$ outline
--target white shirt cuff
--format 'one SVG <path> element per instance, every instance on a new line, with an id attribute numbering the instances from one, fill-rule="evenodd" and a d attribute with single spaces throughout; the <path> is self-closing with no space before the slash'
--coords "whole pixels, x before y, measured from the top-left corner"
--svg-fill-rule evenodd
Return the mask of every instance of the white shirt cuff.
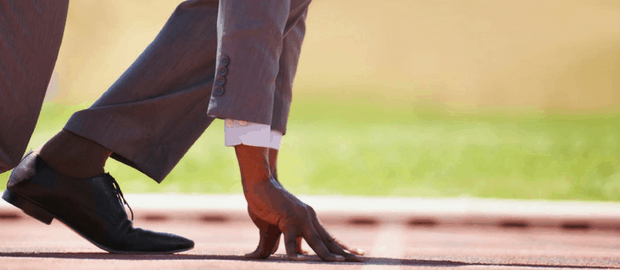
<path id="1" fill-rule="evenodd" d="M 226 119 L 224 128 L 225 134 L 225 145 L 230 147 L 241 144 L 260 147 L 265 147 L 279 150 L 281 142 L 282 135 L 279 131 L 271 130 L 269 125 L 249 122 L 240 120 Z"/>

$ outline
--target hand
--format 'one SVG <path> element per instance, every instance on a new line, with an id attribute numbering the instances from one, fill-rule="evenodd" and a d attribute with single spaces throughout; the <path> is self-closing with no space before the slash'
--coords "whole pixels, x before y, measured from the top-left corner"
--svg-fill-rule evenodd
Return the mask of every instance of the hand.
<path id="1" fill-rule="evenodd" d="M 241 172 L 242 183 L 245 197 L 248 203 L 248 211 L 252 220 L 259 229 L 260 233 L 259 245 L 254 252 L 246 255 L 248 258 L 259 259 L 267 258 L 277 250 L 281 233 L 283 232 L 287 256 L 292 260 L 305 260 L 301 247 L 301 241 L 303 237 L 320 258 L 326 261 L 362 261 L 362 258 L 354 254 L 362 254 L 358 250 L 352 251 L 339 245 L 320 223 L 314 210 L 284 189 L 275 177 L 276 173 L 275 167 L 270 169 L 269 149 L 265 148 L 242 145 L 236 145 L 235 149 Z M 272 156 L 272 165 L 275 165 L 275 156 Z"/>
<path id="2" fill-rule="evenodd" d="M 360 250 L 350 250 L 341 246 L 325 229 L 320 223 L 313 208 L 302 202 L 283 188 L 276 179 L 269 179 L 246 190 L 245 195 L 248 202 L 248 211 L 255 225 L 259 228 L 260 234 L 259 244 L 256 250 L 245 257 L 255 259 L 266 259 L 278 249 L 280 235 L 284 233 L 286 252 L 289 259 L 294 260 L 305 260 L 304 253 L 301 248 L 301 241 L 303 237 L 322 260 L 334 262 L 345 261 L 361 262 L 362 258 L 354 254 L 361 254 Z"/>

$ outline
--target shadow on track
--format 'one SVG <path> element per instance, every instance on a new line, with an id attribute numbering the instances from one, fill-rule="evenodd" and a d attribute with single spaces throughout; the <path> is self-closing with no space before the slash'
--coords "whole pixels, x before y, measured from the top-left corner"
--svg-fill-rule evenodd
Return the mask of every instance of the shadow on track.
<path id="1" fill-rule="evenodd" d="M 307 255 L 308 260 L 301 262 L 289 261 L 285 255 L 274 255 L 265 260 L 253 260 L 254 262 L 269 263 L 291 263 L 314 264 L 330 264 L 339 265 L 343 264 L 356 265 L 383 265 L 387 266 L 394 265 L 412 266 L 433 267 L 483 266 L 533 267 L 548 268 L 601 269 L 620 269 L 620 268 L 601 266 L 589 266 L 550 264 L 529 264 L 525 263 L 521 264 L 517 263 L 503 264 L 499 263 L 495 264 L 491 263 L 474 263 L 443 260 L 425 260 L 405 259 L 370 257 L 365 257 L 365 261 L 361 263 L 333 263 L 321 261 L 319 257 L 315 255 Z M 161 254 L 157 255 L 137 254 L 117 254 L 89 252 L 89 253 L 72 252 L 66 253 L 45 252 L 37 253 L 15 252 L 0 252 L 0 257 L 29 258 L 42 258 L 104 260 L 175 260 L 218 260 L 241 261 L 249 261 L 241 255 L 204 255 L 182 254 Z"/>

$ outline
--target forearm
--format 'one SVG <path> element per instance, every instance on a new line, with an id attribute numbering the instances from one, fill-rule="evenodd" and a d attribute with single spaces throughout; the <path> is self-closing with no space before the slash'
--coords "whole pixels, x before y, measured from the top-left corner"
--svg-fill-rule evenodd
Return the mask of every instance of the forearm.
<path id="1" fill-rule="evenodd" d="M 248 204 L 250 215 L 256 215 L 271 224 L 278 224 L 283 213 L 290 212 L 290 206 L 280 196 L 284 194 L 289 194 L 272 176 L 270 172 L 268 155 L 269 153 L 269 148 L 258 147 L 243 145 L 236 145 L 235 149 L 240 168 L 243 189 L 245 198 Z"/>
<path id="2" fill-rule="evenodd" d="M 271 176 L 269 164 L 269 149 L 264 147 L 257 147 L 240 144 L 235 146 L 235 150 L 240 169 L 240 171 L 244 193 L 250 192 L 255 185 L 271 180 Z"/>
<path id="3" fill-rule="evenodd" d="M 252 149 L 245 153 L 240 153 L 244 160 L 243 162 L 246 169 L 241 168 L 242 174 L 246 175 L 245 179 L 258 177 L 251 175 L 261 167 L 263 171 L 262 174 L 267 174 L 262 167 L 264 162 L 268 162 L 268 167 L 270 175 L 278 184 L 277 169 L 277 157 L 282 139 L 282 135 L 279 131 L 271 130 L 269 125 L 254 123 L 241 120 L 225 119 L 225 145 L 230 147 L 242 145 L 247 146 L 253 146 L 257 148 L 267 148 L 268 154 L 267 160 L 265 161 L 264 149 L 253 149 L 256 151 L 261 151 L 261 153 L 253 153 Z M 258 165 L 253 163 L 262 163 Z M 240 161 L 240 166 L 242 165 Z"/>

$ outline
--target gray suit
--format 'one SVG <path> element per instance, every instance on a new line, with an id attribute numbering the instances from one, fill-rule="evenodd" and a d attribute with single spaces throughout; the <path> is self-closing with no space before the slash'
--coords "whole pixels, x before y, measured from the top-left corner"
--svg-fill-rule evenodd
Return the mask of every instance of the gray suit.
<path id="1" fill-rule="evenodd" d="M 76 112 L 66 124 L 65 129 L 100 144 L 114 152 L 113 157 L 141 171 L 160 183 L 215 118 L 229 118 L 271 125 L 272 129 L 285 133 L 291 100 L 291 91 L 305 30 L 305 20 L 310 0 L 270 0 L 252 1 L 230 0 L 190 0 L 179 5 L 157 37 L 123 75 L 88 109 Z M 2 171 L 8 170 L 19 161 L 27 142 L 16 145 L 14 141 L 24 141 L 23 136 L 32 132 L 53 64 L 53 60 L 49 60 L 45 70 L 29 75 L 26 80 L 38 80 L 43 81 L 30 87 L 15 85 L 8 88 L 3 84 L 0 93 L 3 97 L 8 92 L 27 105 L 18 115 L 2 110 L 0 149 Z M 40 30 L 45 39 L 58 40 L 63 28 L 57 28 L 61 32 Z M 0 58 L 15 53 L 14 49 L 3 46 L 0 50 Z M 12 112 L 14 102 L 2 98 L 1 106 Z M 45 51 L 47 59 L 54 59 L 58 49 Z M 59 25 L 64 25 L 64 17 L 58 15 L 54 20 Z M 10 73 L 1 83 L 8 85 L 13 82 Z M 19 53 L 20 57 L 34 57 L 26 50 Z M 21 0 L 8 1 L 9 5 L 20 5 Z M 67 9 L 54 0 L 57 10 Z M 7 6 L 0 6 L 0 12 L 6 13 Z M 53 1 L 40 1 L 42 6 Z M 12 65 L 20 62 L 16 60 L 5 65 Z M 0 31 L 6 30 L 2 23 Z M 11 120 L 4 120 L 7 114 Z M 29 114 L 25 118 L 19 114 Z"/>

